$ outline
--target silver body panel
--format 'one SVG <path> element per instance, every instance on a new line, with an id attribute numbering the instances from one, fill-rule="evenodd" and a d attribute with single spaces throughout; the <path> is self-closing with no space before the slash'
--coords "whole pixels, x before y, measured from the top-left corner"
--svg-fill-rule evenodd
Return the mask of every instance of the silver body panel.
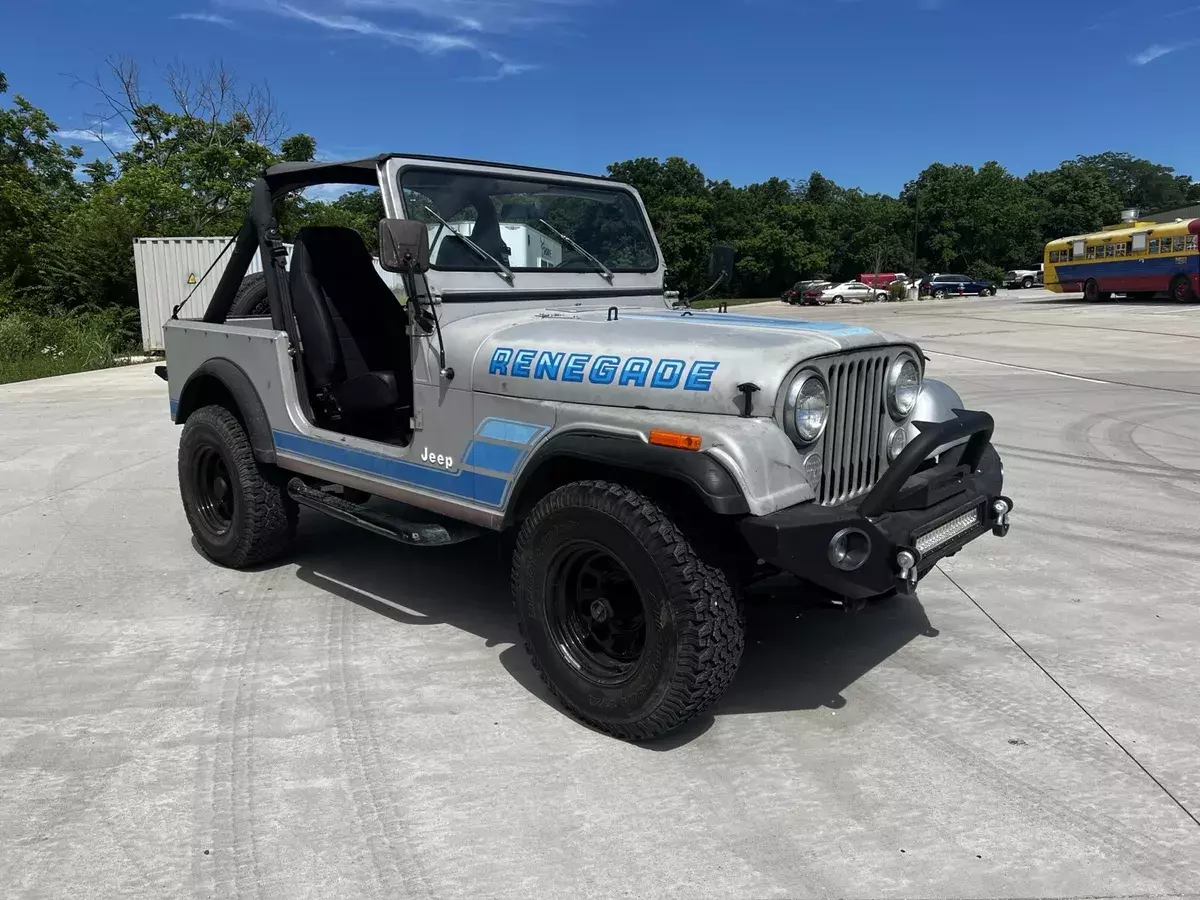
<path id="1" fill-rule="evenodd" d="M 447 363 L 456 373 L 452 381 L 440 376 L 435 336 L 413 335 L 414 437 L 405 447 L 319 429 L 308 420 L 301 404 L 288 337 L 262 318 L 217 325 L 191 320 L 170 320 L 164 327 L 172 418 L 187 380 L 207 360 L 225 358 L 243 369 L 263 402 L 281 468 L 374 493 L 488 528 L 501 527 L 516 484 L 546 440 L 570 432 L 609 433 L 647 442 L 652 428 L 700 435 L 703 449 L 728 470 L 755 516 L 807 501 L 840 502 L 865 493 L 886 465 L 886 442 L 892 428 L 878 375 L 902 352 L 922 360 L 912 342 L 860 326 L 728 313 L 671 311 L 663 305 L 663 268 L 651 273 L 617 274 L 611 286 L 596 272 L 519 272 L 512 287 L 492 272 L 429 272 L 429 284 L 436 297 L 487 292 L 496 299 L 438 302 Z M 830 424 L 814 446 L 798 448 L 782 427 L 784 395 L 793 378 L 807 366 L 818 369 L 834 389 Z M 958 399 L 949 389 L 931 388 L 923 393 L 916 413 L 940 420 L 951 416 L 945 405 Z M 387 214 L 400 216 L 396 177 L 407 161 L 392 158 L 380 170 Z M 839 467 L 809 482 L 803 462 L 815 449 Z M 757 384 L 748 416 L 739 384 Z M 412 165 L 463 169 L 464 165 L 420 160 Z M 506 294 L 540 292 L 538 299 L 505 300 Z M 645 294 L 606 301 L 607 290 Z M 553 298 L 564 291 L 582 298 L 565 303 Z"/>

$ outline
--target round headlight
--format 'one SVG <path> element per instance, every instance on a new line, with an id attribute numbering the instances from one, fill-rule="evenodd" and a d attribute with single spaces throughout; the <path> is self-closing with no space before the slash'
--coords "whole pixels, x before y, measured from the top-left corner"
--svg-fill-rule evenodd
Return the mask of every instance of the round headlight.
<path id="1" fill-rule="evenodd" d="M 920 370 L 915 360 L 910 357 L 902 356 L 893 364 L 889 379 L 888 403 L 890 413 L 897 421 L 909 416 L 915 408 L 921 384 Z"/>
<path id="2" fill-rule="evenodd" d="M 788 412 L 794 431 L 794 437 L 806 444 L 816 441 L 821 435 L 827 422 L 828 414 L 828 393 L 824 380 L 815 372 L 800 373 L 790 391 Z"/>
<path id="3" fill-rule="evenodd" d="M 907 445 L 907 436 L 904 426 L 894 430 L 889 438 L 888 445 L 888 456 L 889 462 L 894 462 L 900 455 Z"/>

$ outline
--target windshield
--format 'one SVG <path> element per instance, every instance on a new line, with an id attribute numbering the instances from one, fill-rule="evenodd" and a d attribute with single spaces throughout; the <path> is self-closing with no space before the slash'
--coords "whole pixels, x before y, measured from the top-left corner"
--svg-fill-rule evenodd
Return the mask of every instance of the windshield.
<path id="1" fill-rule="evenodd" d="M 429 231 L 431 265 L 440 270 L 477 270 L 495 268 L 494 264 L 470 247 L 464 237 L 514 271 L 545 269 L 576 271 L 650 272 L 658 268 L 658 257 L 638 204 L 627 190 L 558 183 L 553 181 L 426 169 L 407 169 L 399 176 L 406 217 L 425 223 Z"/>

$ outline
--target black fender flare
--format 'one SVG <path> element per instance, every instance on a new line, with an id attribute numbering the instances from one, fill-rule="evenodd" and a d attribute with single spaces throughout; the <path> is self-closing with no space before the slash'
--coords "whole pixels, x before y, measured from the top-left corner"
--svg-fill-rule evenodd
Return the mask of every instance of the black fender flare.
<path id="1" fill-rule="evenodd" d="M 733 516 L 749 514 L 749 507 L 739 485 L 726 468 L 709 454 L 655 445 L 631 436 L 597 431 L 576 430 L 552 436 L 534 450 L 515 481 L 505 513 L 505 527 L 514 524 L 525 491 L 547 464 L 563 458 L 592 464 L 608 469 L 622 469 L 674 480 L 691 489 L 705 507 L 716 514 Z"/>
<path id="2" fill-rule="evenodd" d="M 241 367 L 227 358 L 212 358 L 200 365 L 188 378 L 181 392 L 175 418 L 175 423 L 181 426 L 194 411 L 215 400 L 224 399 L 221 395 L 225 393 L 236 407 L 233 411 L 246 429 L 255 458 L 264 463 L 272 464 L 276 463 L 276 453 L 271 426 L 261 399 L 249 377 Z"/>

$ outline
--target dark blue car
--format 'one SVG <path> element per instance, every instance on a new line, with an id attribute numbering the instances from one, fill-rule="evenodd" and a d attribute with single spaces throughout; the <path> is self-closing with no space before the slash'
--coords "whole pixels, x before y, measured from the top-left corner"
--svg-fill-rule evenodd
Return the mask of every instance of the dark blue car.
<path id="1" fill-rule="evenodd" d="M 986 296 L 994 296 L 997 291 L 996 287 L 989 283 L 972 279 L 965 275 L 949 274 L 940 274 L 931 279 L 927 278 L 922 281 L 920 288 L 922 293 L 930 294 L 935 298 L 959 294 Z"/>

